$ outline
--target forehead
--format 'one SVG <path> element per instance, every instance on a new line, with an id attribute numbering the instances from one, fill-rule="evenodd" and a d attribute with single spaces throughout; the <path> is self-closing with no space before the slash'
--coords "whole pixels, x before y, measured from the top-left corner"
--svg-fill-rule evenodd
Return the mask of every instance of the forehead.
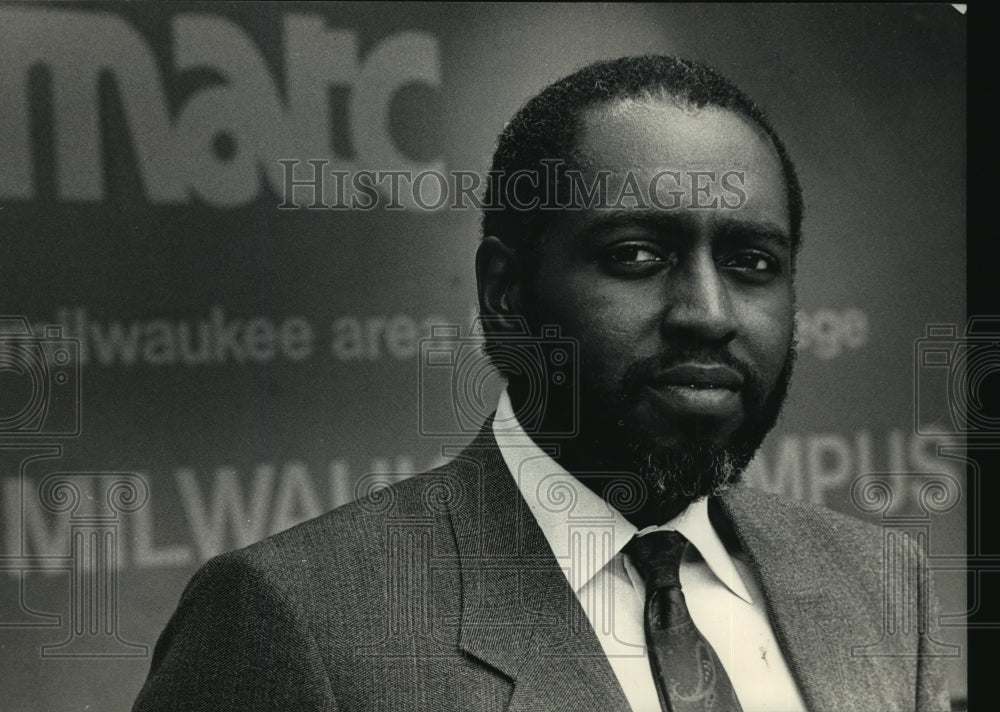
<path id="1" fill-rule="evenodd" d="M 752 121 L 733 111 L 712 106 L 696 107 L 682 100 L 668 97 L 619 100 L 587 109 L 583 114 L 582 131 L 577 145 L 575 161 L 585 174 L 610 170 L 612 190 L 630 173 L 643 185 L 662 171 L 680 172 L 683 176 L 693 172 L 713 172 L 718 176 L 736 171 L 742 176 L 747 199 L 740 209 L 741 217 L 767 219 L 788 227 L 787 189 L 782 164 L 769 137 Z"/>

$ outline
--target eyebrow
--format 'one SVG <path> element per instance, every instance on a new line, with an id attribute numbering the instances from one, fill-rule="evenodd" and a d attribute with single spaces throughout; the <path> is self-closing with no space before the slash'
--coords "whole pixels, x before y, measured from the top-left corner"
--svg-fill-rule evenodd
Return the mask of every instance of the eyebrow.
<path id="1" fill-rule="evenodd" d="M 632 226 L 650 229 L 679 232 L 693 229 L 695 225 L 695 218 L 693 214 L 657 212 L 639 212 L 631 210 L 605 211 L 585 225 L 580 235 L 583 239 L 591 239 L 608 230 Z M 737 218 L 723 220 L 712 227 L 716 238 L 726 240 L 753 239 L 771 243 L 780 248 L 791 249 L 791 238 L 787 231 L 771 221 L 755 221 Z"/>
<path id="2" fill-rule="evenodd" d="M 606 211 L 602 210 L 597 217 L 587 222 L 580 234 L 581 238 L 590 239 L 610 230 L 634 226 L 649 229 L 666 231 L 670 230 L 676 232 L 692 228 L 694 223 L 691 217 L 686 218 L 676 213 L 668 213 L 662 212 L 650 213 L 631 210 L 616 210 Z"/>
<path id="3" fill-rule="evenodd" d="M 752 221 L 737 219 L 721 223 L 717 229 L 717 234 L 720 238 L 733 240 L 750 238 L 771 243 L 778 247 L 786 249 L 791 249 L 791 239 L 789 233 L 770 221 Z"/>

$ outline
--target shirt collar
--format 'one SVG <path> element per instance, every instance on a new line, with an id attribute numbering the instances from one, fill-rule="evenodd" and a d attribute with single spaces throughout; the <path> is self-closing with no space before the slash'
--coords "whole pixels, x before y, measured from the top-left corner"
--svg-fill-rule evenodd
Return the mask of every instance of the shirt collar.
<path id="1" fill-rule="evenodd" d="M 693 502 L 679 514 L 663 525 L 648 527 L 637 533 L 641 536 L 659 530 L 679 531 L 692 545 L 697 552 L 704 560 L 714 575 L 733 593 L 747 603 L 752 604 L 753 600 L 736 566 L 730 553 L 712 524 L 708 512 L 708 498 L 702 498 Z M 685 554 L 689 561 L 693 553 L 689 547 Z"/>
<path id="2" fill-rule="evenodd" d="M 752 605 L 752 598 L 724 544 L 708 518 L 707 499 L 697 500 L 672 519 L 660 526 L 647 527 L 640 532 L 624 516 L 555 461 L 550 453 L 543 451 L 523 430 L 514 414 L 508 393 L 505 389 L 501 394 L 492 428 L 503 459 L 550 546 L 570 585 L 577 593 L 622 550 L 635 534 L 643 535 L 658 530 L 676 530 L 684 535 L 704 560 L 716 578 L 738 597 Z M 690 559 L 693 553 L 689 547 L 685 557 Z"/>

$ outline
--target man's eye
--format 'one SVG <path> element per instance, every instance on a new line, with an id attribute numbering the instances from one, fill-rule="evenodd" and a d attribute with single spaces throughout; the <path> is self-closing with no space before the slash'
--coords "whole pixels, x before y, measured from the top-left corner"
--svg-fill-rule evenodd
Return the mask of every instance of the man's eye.
<path id="1" fill-rule="evenodd" d="M 738 272 L 747 277 L 758 280 L 771 278 L 779 272 L 779 265 L 777 260 L 768 254 L 756 251 L 745 251 L 728 256 L 721 262 L 721 266 Z"/>
<path id="2" fill-rule="evenodd" d="M 607 256 L 612 263 L 623 264 L 646 264 L 660 262 L 664 261 L 662 256 L 657 252 L 652 249 L 639 245 L 621 245 L 613 248 L 608 251 Z"/>

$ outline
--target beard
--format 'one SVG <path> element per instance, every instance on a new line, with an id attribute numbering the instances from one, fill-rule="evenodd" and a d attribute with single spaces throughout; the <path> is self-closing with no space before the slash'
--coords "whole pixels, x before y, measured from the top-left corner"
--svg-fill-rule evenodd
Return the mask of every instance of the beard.
<path id="1" fill-rule="evenodd" d="M 610 475 L 602 485 L 602 494 L 625 515 L 636 514 L 642 519 L 652 518 L 662 524 L 696 499 L 723 493 L 738 482 L 768 433 L 776 422 L 786 398 L 797 351 L 793 340 L 777 379 L 769 391 L 760 373 L 724 352 L 691 349 L 669 354 L 668 358 L 648 358 L 632 364 L 623 378 L 617 394 L 597 393 L 587 387 L 588 380 L 581 372 L 581 434 L 588 445 L 583 458 L 606 472 L 625 472 L 625 482 L 620 475 Z M 641 394 L 658 372 L 684 361 L 723 364 L 742 374 L 743 418 L 728 434 L 718 434 L 716 422 L 693 415 L 659 420 L 651 424 L 641 416 Z"/>

